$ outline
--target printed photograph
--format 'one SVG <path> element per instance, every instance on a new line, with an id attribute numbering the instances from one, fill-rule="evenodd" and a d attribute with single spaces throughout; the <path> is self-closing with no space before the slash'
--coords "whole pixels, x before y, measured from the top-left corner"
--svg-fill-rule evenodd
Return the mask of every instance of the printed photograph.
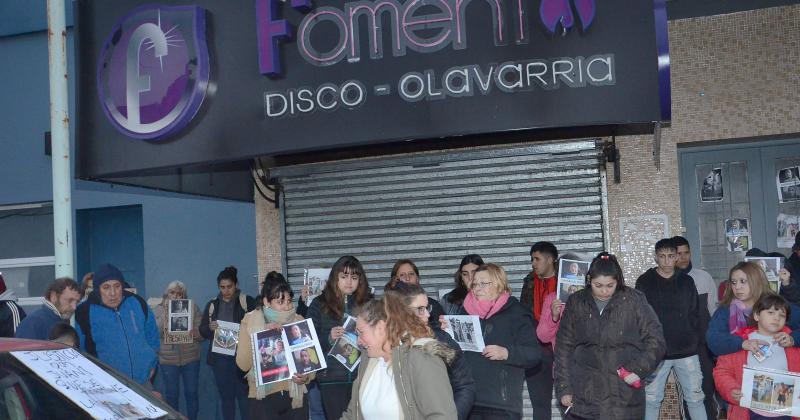
<path id="1" fill-rule="evenodd" d="M 189 313 L 189 300 L 183 299 L 177 299 L 175 300 L 171 300 L 170 303 L 171 307 L 170 308 L 170 313 L 173 314 Z"/>
<path id="2" fill-rule="evenodd" d="M 329 353 L 332 356 L 349 370 L 352 371 L 357 367 L 360 361 L 361 352 L 357 345 L 343 337 L 338 340 L 331 349 Z"/>
<path id="3" fill-rule="evenodd" d="M 189 332 L 189 316 L 174 316 L 170 318 L 170 332 Z"/>
<path id="4" fill-rule="evenodd" d="M 289 346 L 295 346 L 300 345 L 306 343 L 311 343 L 313 339 L 306 319 L 304 321 L 285 326 L 283 328 L 287 337 L 289 341 Z"/>
<path id="5" fill-rule="evenodd" d="M 319 356 L 316 351 L 315 347 L 311 346 L 303 349 L 295 350 L 292 354 L 294 358 L 294 364 L 298 373 L 303 374 L 322 369 Z"/>
<path id="6" fill-rule="evenodd" d="M 215 330 L 214 337 L 212 344 L 212 352 L 220 353 L 221 354 L 234 355 L 238 344 L 239 324 L 218 320 L 218 328 Z"/>
<path id="7" fill-rule="evenodd" d="M 447 325 L 447 331 L 459 345 L 463 351 L 475 351 L 479 352 L 483 351 L 485 344 L 483 338 L 480 322 L 478 316 L 468 315 L 446 315 Z"/>
<path id="8" fill-rule="evenodd" d="M 567 280 L 579 280 L 583 282 L 591 262 L 585 261 L 579 261 L 575 260 L 561 259 L 559 262 L 559 278 Z"/>
<path id="9" fill-rule="evenodd" d="M 777 233 L 778 231 L 777 244 L 777 248 L 791 248 L 794 244 L 797 233 L 800 232 L 800 216 L 781 213 L 777 217 Z"/>
<path id="10" fill-rule="evenodd" d="M 780 280 L 778 274 L 781 269 L 781 258 L 777 257 L 745 257 L 744 260 L 749 262 L 753 262 L 759 265 L 766 275 L 768 281 L 771 289 L 776 293 L 779 293 Z"/>
<path id="11" fill-rule="evenodd" d="M 344 330 L 347 337 L 351 342 L 356 343 L 358 338 L 358 335 L 356 331 L 356 324 L 357 318 L 347 315 L 346 319 L 343 325 Z"/>
<path id="12" fill-rule="evenodd" d="M 736 218 L 734 219 L 725 219 L 724 223 L 725 229 L 725 236 L 729 252 L 747 252 L 750 248 L 749 220 L 745 218 Z"/>
<path id="13" fill-rule="evenodd" d="M 795 379 L 791 377 L 777 374 L 755 374 L 753 378 L 751 397 L 751 408 L 780 413 L 792 412 L 795 384 Z"/>
<path id="14" fill-rule="evenodd" d="M 271 330 L 267 330 L 256 334 L 258 355 L 257 364 L 257 368 L 260 375 L 260 383 L 265 384 L 288 379 L 290 374 L 287 357 L 286 346 L 279 331 Z"/>
<path id="15" fill-rule="evenodd" d="M 724 198 L 722 182 L 722 168 L 715 168 L 710 171 L 703 181 L 700 191 L 701 191 L 701 202 L 711 202 L 720 201 Z"/>
<path id="16" fill-rule="evenodd" d="M 778 180 L 780 184 L 785 185 L 793 185 L 800 184 L 800 167 L 790 167 L 779 170 L 778 176 Z"/>
<path id="17" fill-rule="evenodd" d="M 559 286 L 558 298 L 562 303 L 566 303 L 566 302 L 570 295 L 574 293 L 584 289 L 585 287 L 584 285 L 580 285 L 567 283 L 560 283 Z"/>
<path id="18" fill-rule="evenodd" d="M 800 201 L 800 185 L 793 185 L 789 186 L 780 186 L 778 192 L 779 190 L 779 201 L 782 203 Z"/>

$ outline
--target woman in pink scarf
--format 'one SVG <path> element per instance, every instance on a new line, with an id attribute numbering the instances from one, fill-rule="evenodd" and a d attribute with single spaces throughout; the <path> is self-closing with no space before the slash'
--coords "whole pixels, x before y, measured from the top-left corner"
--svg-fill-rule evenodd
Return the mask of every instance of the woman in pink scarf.
<path id="1" fill-rule="evenodd" d="M 765 272 L 759 265 L 753 262 L 740 262 L 730 270 L 729 283 L 719 307 L 713 314 L 706 336 L 708 347 L 715 355 L 720 356 L 737 352 L 741 350 L 747 350 L 757 354 L 761 354 L 760 345 L 769 344 L 759 340 L 744 339 L 735 333 L 747 327 L 747 319 L 751 314 L 753 305 L 764 295 L 773 293 L 768 284 Z M 775 336 L 775 343 L 783 347 L 791 347 L 800 342 L 800 308 L 790 303 L 791 315 L 786 324 L 792 331 L 791 335 L 783 332 Z"/>
<path id="2" fill-rule="evenodd" d="M 535 367 L 540 361 L 539 345 L 535 335 L 532 313 L 524 308 L 517 299 L 511 296 L 506 274 L 502 267 L 494 264 L 484 264 L 476 270 L 470 291 L 464 301 L 464 311 L 479 318 L 485 346 L 482 352 L 466 351 L 464 356 L 472 371 L 476 386 L 476 397 L 469 419 L 476 420 L 501 418 L 522 419 L 522 393 L 525 369 Z"/>

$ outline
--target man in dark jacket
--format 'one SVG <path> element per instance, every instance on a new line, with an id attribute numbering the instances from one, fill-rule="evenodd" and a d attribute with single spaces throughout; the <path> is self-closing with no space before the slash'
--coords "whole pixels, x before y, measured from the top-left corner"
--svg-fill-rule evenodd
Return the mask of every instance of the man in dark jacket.
<path id="1" fill-rule="evenodd" d="M 68 277 L 63 277 L 55 280 L 50 284 L 45 292 L 45 302 L 40 308 L 29 315 L 21 322 L 16 331 L 16 337 L 43 340 L 47 340 L 50 332 L 55 325 L 61 323 L 68 323 L 75 311 L 81 296 L 80 286 L 74 280 Z"/>
<path id="2" fill-rule="evenodd" d="M 0 337 L 14 337 L 16 333 L 17 328 L 21 322 L 26 316 L 25 311 L 16 303 L 17 299 L 12 289 L 7 289 L 1 273 L 0 274 Z"/>
<path id="3" fill-rule="evenodd" d="M 557 282 L 556 273 L 556 266 L 558 259 L 558 251 L 554 244 L 547 242 L 537 242 L 532 245 L 530 252 L 532 271 L 523 281 L 523 285 L 520 297 L 520 303 L 533 313 L 534 327 L 530 334 L 536 337 L 536 327 L 540 319 L 543 303 L 548 294 L 556 291 Z M 553 378 L 552 374 L 553 354 L 551 343 L 539 343 L 541 354 L 541 364 L 533 368 L 527 369 L 525 373 L 529 396 L 532 406 L 534 420 L 551 419 L 552 408 Z"/>
<path id="4" fill-rule="evenodd" d="M 682 271 L 675 269 L 677 250 L 671 239 L 662 239 L 655 244 L 655 259 L 657 266 L 642 274 L 636 281 L 636 288 L 644 293 L 662 325 L 667 348 L 664 359 L 654 374 L 653 380 L 646 388 L 646 420 L 657 420 L 664 395 L 664 389 L 670 370 L 675 369 L 677 379 L 683 389 L 684 397 L 692 420 L 706 420 L 707 416 L 704 405 L 705 396 L 702 387 L 702 374 L 698 354 L 699 339 L 701 332 L 700 309 L 698 295 L 693 279 Z"/>

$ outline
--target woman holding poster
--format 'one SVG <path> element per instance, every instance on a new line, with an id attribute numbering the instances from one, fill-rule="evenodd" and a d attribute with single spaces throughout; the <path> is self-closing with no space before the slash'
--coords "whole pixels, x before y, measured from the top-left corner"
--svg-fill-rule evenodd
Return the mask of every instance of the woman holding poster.
<path id="1" fill-rule="evenodd" d="M 476 270 L 470 291 L 464 301 L 464 308 L 467 314 L 478 316 L 486 345 L 483 352 L 466 351 L 465 356 L 475 378 L 480 378 L 476 383 L 476 396 L 470 419 L 517 418 L 522 418 L 522 394 L 525 369 L 534 367 L 541 362 L 540 346 L 534 333 L 533 313 L 522 306 L 516 298 L 510 295 L 510 289 L 504 269 L 496 264 L 484 264 Z"/>
<path id="2" fill-rule="evenodd" d="M 606 253 L 602 253 L 593 260 L 588 273 L 588 287 L 570 296 L 568 303 L 564 308 L 558 331 L 554 364 L 555 390 L 557 398 L 566 409 L 566 418 L 637 420 L 644 418 L 645 408 L 645 392 L 641 382 L 656 369 L 665 351 L 665 343 L 658 318 L 643 294 L 625 285 L 622 271 L 615 257 Z"/>
<path id="3" fill-rule="evenodd" d="M 183 378 L 184 395 L 187 407 L 188 420 L 193 420 L 197 418 L 199 405 L 198 386 L 200 355 L 200 343 L 203 339 L 199 332 L 200 314 L 196 305 L 192 302 L 191 307 L 192 313 L 192 327 L 188 334 L 182 333 L 188 341 L 177 341 L 170 343 L 170 334 L 168 330 L 170 313 L 169 306 L 173 300 L 182 300 L 189 299 L 185 284 L 179 281 L 172 281 L 167 287 L 162 297 L 162 302 L 154 308 L 154 314 L 161 337 L 162 342 L 159 353 L 160 372 L 164 386 L 165 398 L 168 404 L 177 410 L 179 409 L 179 396 L 180 378 Z"/>
<path id="4" fill-rule="evenodd" d="M 454 350 L 433 339 L 431 329 L 407 307 L 398 294 L 388 292 L 383 298 L 367 302 L 354 314 L 357 318 L 358 343 L 369 357 L 359 365 L 359 374 L 352 386 L 352 397 L 346 410 L 340 418 L 343 420 L 432 419 L 456 420 L 457 414 L 445 365 L 454 358 Z"/>
<path id="5" fill-rule="evenodd" d="M 329 353 L 334 343 L 345 334 L 344 322 L 356 307 L 362 305 L 372 298 L 366 274 L 360 261 L 352 256 L 345 256 L 338 259 L 331 270 L 322 294 L 312 301 L 308 311 L 308 318 L 312 318 L 322 349 L 322 354 L 327 355 L 327 369 L 318 372 L 317 378 L 326 418 L 331 419 L 338 419 L 350 400 L 352 385 L 356 373 L 350 371 Z"/>
<path id="6" fill-rule="evenodd" d="M 246 314 L 242 320 L 239 332 L 239 343 L 236 355 L 236 362 L 239 368 L 246 372 L 249 389 L 248 420 L 263 419 L 276 419 L 297 420 L 309 418 L 305 386 L 314 378 L 314 372 L 306 375 L 297 374 L 289 380 L 258 386 L 257 376 L 262 372 L 256 372 L 253 359 L 251 338 L 252 334 L 267 330 L 280 330 L 283 325 L 304 320 L 302 316 L 296 314 L 293 302 L 293 291 L 288 283 L 276 282 L 265 282 L 261 290 L 262 306 Z M 278 339 L 272 343 L 271 348 L 266 350 L 267 365 L 273 367 L 285 367 L 288 373 L 284 341 Z"/>

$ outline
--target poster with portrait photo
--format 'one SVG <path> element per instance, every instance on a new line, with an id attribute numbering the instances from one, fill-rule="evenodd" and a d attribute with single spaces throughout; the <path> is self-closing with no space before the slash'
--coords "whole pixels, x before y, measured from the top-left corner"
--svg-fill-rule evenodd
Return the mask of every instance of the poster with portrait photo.
<path id="1" fill-rule="evenodd" d="M 176 316 L 170 317 L 169 332 L 174 333 L 189 333 L 190 327 L 188 314 L 183 316 Z"/>
<path id="2" fill-rule="evenodd" d="M 310 305 L 314 298 L 322 294 L 323 289 L 327 283 L 331 270 L 331 268 L 306 268 L 304 271 L 304 288 L 308 288 L 308 296 L 305 304 Z"/>
<path id="3" fill-rule="evenodd" d="M 187 299 L 171 299 L 170 302 L 170 316 L 174 315 L 184 315 L 189 313 L 189 309 L 191 304 L 191 301 Z"/>
<path id="4" fill-rule="evenodd" d="M 759 369 L 748 366 L 744 366 L 743 370 L 740 406 L 746 408 L 764 411 L 785 416 L 795 417 L 800 416 L 800 403 L 797 395 L 797 387 L 800 382 L 800 374 L 786 371 L 763 368 Z"/>
<path id="5" fill-rule="evenodd" d="M 355 370 L 360 362 L 362 353 L 356 342 L 351 341 L 347 336 L 341 336 L 334 344 L 328 354 L 331 356 L 347 368 L 351 372 Z"/>
<path id="6" fill-rule="evenodd" d="M 235 355 L 236 350 L 238 343 L 239 328 L 240 324 L 225 321 L 217 320 L 218 328 L 214 331 L 214 335 L 211 352 L 229 355 Z"/>
<path id="7" fill-rule="evenodd" d="M 792 248 L 795 242 L 796 235 L 800 232 L 800 217 L 797 215 L 793 215 L 780 213 L 777 217 L 777 248 Z"/>
<path id="8" fill-rule="evenodd" d="M 252 334 L 251 339 L 255 371 L 258 373 L 257 378 L 258 385 L 263 385 L 289 379 L 291 375 L 286 342 L 281 330 L 275 329 L 273 330 L 266 330 Z"/>
<path id="9" fill-rule="evenodd" d="M 191 335 L 190 331 L 192 327 L 192 313 L 191 309 L 192 301 L 188 299 L 174 299 L 169 301 L 168 310 L 168 334 L 178 333 L 182 333 L 182 335 Z"/>
<path id="10" fill-rule="evenodd" d="M 294 355 L 298 350 L 313 348 L 313 354 L 320 367 L 313 369 L 318 370 L 328 368 L 324 357 L 320 358 L 316 356 L 323 354 L 319 340 L 312 319 L 307 319 L 284 325 L 280 330 L 286 343 L 288 344 L 290 352 Z M 297 373 L 294 356 L 288 360 L 292 374 Z"/>
<path id="11" fill-rule="evenodd" d="M 745 257 L 744 261 L 757 263 L 765 273 L 771 290 L 776 293 L 779 293 L 780 283 L 779 275 L 778 274 L 782 267 L 782 258 L 778 257 Z"/>
<path id="12" fill-rule="evenodd" d="M 345 336 L 353 343 L 356 343 L 358 338 L 358 334 L 356 330 L 356 324 L 357 318 L 347 314 L 345 314 L 345 320 L 342 326 L 345 332 Z"/>
<path id="13" fill-rule="evenodd" d="M 724 219 L 725 236 L 728 252 L 747 252 L 750 248 L 750 244 L 749 219 L 745 218 Z"/>
<path id="14" fill-rule="evenodd" d="M 582 290 L 585 286 L 586 279 L 586 274 L 590 265 L 590 261 L 585 261 L 565 259 L 559 259 L 559 266 L 557 286 L 558 298 L 563 304 L 572 293 Z"/>
<path id="15" fill-rule="evenodd" d="M 482 330 L 478 316 L 474 315 L 444 315 L 447 322 L 447 328 L 445 331 L 458 343 L 460 348 L 464 351 L 483 352 L 485 345 L 483 338 Z"/>
<path id="16" fill-rule="evenodd" d="M 311 320 L 305 320 L 294 323 L 285 325 L 282 327 L 287 338 L 289 346 L 301 346 L 307 343 L 311 343 L 315 340 L 310 331 L 308 323 Z"/>
<path id="17" fill-rule="evenodd" d="M 720 201 L 724 199 L 722 176 L 722 168 L 712 168 L 703 180 L 700 190 L 702 202 L 713 202 Z"/>
<path id="18" fill-rule="evenodd" d="M 323 365 L 324 357 L 320 357 L 321 352 L 318 351 L 316 347 L 310 345 L 309 347 L 297 349 L 292 351 L 292 354 L 294 369 L 298 374 L 306 374 L 323 369 Z"/>
<path id="19" fill-rule="evenodd" d="M 789 202 L 800 201 L 800 167 L 796 166 L 779 169 L 776 175 L 776 184 L 778 191 L 779 201 L 782 203 Z"/>

